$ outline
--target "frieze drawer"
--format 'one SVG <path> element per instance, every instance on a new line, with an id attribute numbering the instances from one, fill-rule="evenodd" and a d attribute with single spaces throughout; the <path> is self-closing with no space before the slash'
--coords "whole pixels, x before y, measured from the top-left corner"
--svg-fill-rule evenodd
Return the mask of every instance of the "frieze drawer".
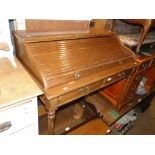
<path id="1" fill-rule="evenodd" d="M 105 85 L 112 83 L 119 80 L 127 77 L 132 74 L 133 74 L 133 73 L 135 70 L 135 68 L 133 68 L 128 70 L 127 70 L 116 74 L 112 76 L 107 77 L 105 80 Z"/>
<path id="2" fill-rule="evenodd" d="M 73 91 L 63 95 L 59 96 L 58 99 L 59 105 L 61 105 L 67 103 L 76 99 L 83 96 L 96 90 L 100 88 L 103 84 L 103 82 L 101 81 L 97 81 L 99 82 L 96 82 L 87 86 L 79 88 L 79 89 Z"/>
<path id="3" fill-rule="evenodd" d="M 109 84 L 124 78 L 127 77 L 133 73 L 134 69 L 135 68 L 130 68 L 132 69 L 129 69 L 125 71 L 118 73 L 112 76 L 108 77 L 104 79 L 94 83 L 80 88 L 71 92 L 65 94 L 58 97 L 58 102 L 59 106 L 63 104 L 67 103 L 76 99 L 83 96 L 88 94 L 99 89 L 100 88 L 101 88 L 107 85 L 108 84 Z"/>

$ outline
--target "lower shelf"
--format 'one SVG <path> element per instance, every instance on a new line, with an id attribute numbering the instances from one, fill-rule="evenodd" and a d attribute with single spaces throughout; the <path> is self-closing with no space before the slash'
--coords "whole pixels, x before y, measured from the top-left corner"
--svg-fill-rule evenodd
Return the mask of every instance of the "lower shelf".
<path id="1" fill-rule="evenodd" d="M 117 120 L 120 116 L 120 115 L 108 101 L 99 93 L 96 93 L 92 94 L 86 97 L 85 100 L 90 103 L 94 105 L 96 107 L 97 111 L 105 122 L 109 125 L 110 125 Z"/>
<path id="2" fill-rule="evenodd" d="M 139 99 L 135 99 L 135 100 L 136 101 L 131 104 L 129 104 L 123 107 L 121 110 L 117 111 L 114 109 L 113 105 L 109 102 L 108 101 L 105 97 L 98 93 L 95 93 L 90 95 L 85 98 L 86 101 L 92 104 L 96 107 L 98 113 L 100 113 L 100 115 L 105 122 L 110 126 L 111 125 L 117 120 L 130 110 L 135 106 L 137 105 L 135 104 L 138 104 L 137 100 Z"/>
<path id="3" fill-rule="evenodd" d="M 70 104 L 60 108 L 57 112 L 56 114 L 55 125 L 54 134 L 58 135 L 62 134 L 71 135 L 104 135 L 108 133 L 110 131 L 111 125 L 137 105 L 142 99 L 145 99 L 145 97 L 140 100 L 139 101 L 140 97 L 135 98 L 133 102 L 130 104 L 125 105 L 127 106 L 122 107 L 122 109 L 118 111 L 115 110 L 112 104 L 109 103 L 104 96 L 97 92 L 94 93 L 90 94 L 79 100 L 76 100 L 76 102 Z M 45 115 L 44 117 L 40 117 L 39 122 L 39 134 L 42 135 L 46 135 L 47 133 L 47 116 Z M 148 101 L 147 97 L 145 102 Z M 152 91 L 152 93 L 155 93 L 155 91 Z"/>
<path id="4" fill-rule="evenodd" d="M 104 135 L 110 132 L 110 130 L 108 126 L 99 118 L 92 120 L 78 128 L 73 130 L 74 131 L 69 132 L 68 135 Z"/>
<path id="5" fill-rule="evenodd" d="M 85 102 L 83 99 L 80 99 L 65 106 L 61 107 L 57 110 L 56 115 L 54 127 L 54 134 L 56 135 L 65 134 L 69 132 L 69 130 L 71 130 L 80 126 L 80 125 L 85 123 L 92 119 L 97 117 L 98 114 L 96 113 L 95 108 L 95 107 L 90 104 Z M 48 134 L 47 133 L 47 115 L 46 115 L 39 117 L 39 134 L 44 135 Z"/>

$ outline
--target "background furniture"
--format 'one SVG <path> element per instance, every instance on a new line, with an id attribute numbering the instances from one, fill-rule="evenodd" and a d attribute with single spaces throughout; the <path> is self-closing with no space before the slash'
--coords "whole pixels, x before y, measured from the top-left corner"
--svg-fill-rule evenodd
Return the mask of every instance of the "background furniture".
<path id="1" fill-rule="evenodd" d="M 27 72 L 16 58 L 15 59 L 17 66 L 16 68 L 13 67 L 7 58 L 1 58 L 0 61 L 0 114 L 0 135 L 10 135 L 14 134 L 31 135 L 37 135 L 38 133 L 38 113 L 37 100 L 37 96 L 42 94 L 42 92 L 38 86 L 35 83 Z"/>
<path id="2" fill-rule="evenodd" d="M 135 51 L 136 55 L 139 55 L 143 53 L 141 52 L 144 52 L 143 46 L 147 46 L 147 48 L 151 48 L 149 47 L 154 46 L 155 38 L 155 32 L 154 28 L 155 24 L 155 20 L 151 19 L 124 19 L 120 20 L 113 20 L 112 22 L 112 26 L 111 30 L 116 31 L 120 39 L 123 44 L 129 47 Z"/>
<path id="3" fill-rule="evenodd" d="M 127 106 L 127 104 L 131 105 L 135 105 L 139 103 L 143 98 L 151 92 L 154 85 L 155 80 L 154 73 L 154 59 L 155 55 L 154 52 L 154 48 L 148 46 L 144 49 L 143 45 L 154 45 L 155 41 L 155 32 L 150 28 L 154 26 L 154 20 L 148 19 L 125 19 L 121 20 L 114 20 L 113 23 L 113 27 L 112 29 L 117 32 L 122 43 L 127 46 L 134 50 L 135 49 L 137 56 L 136 61 L 138 65 L 138 68 L 135 74 L 127 79 L 122 80 L 108 87 L 102 91 L 101 90 L 101 94 L 105 96 L 114 106 L 117 110 L 120 110 L 123 106 Z M 136 93 L 139 87 L 144 80 L 147 80 L 144 84 L 144 89 L 145 93 L 140 95 Z M 140 25 L 141 27 L 137 26 Z M 151 35 L 152 37 L 149 36 Z"/>

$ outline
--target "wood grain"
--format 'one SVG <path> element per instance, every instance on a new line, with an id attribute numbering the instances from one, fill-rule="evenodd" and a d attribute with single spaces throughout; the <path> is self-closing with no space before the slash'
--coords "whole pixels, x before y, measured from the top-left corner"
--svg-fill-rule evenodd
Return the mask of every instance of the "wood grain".
<path id="1" fill-rule="evenodd" d="M 26 30 L 29 31 L 36 31 L 34 32 L 39 31 L 64 31 L 68 30 L 66 31 L 79 30 L 84 30 L 88 29 L 89 21 L 87 20 L 47 20 L 39 19 L 41 20 L 35 19 L 26 19 L 25 22 L 26 26 Z"/>
<path id="2" fill-rule="evenodd" d="M 99 92 L 109 101 L 109 102 L 113 104 L 116 109 L 119 110 L 125 105 L 130 104 L 133 102 L 134 102 L 135 98 L 143 98 L 144 95 L 140 96 L 137 95 L 136 92 L 138 86 L 142 79 L 142 77 L 146 77 L 147 79 L 146 86 L 145 84 L 146 90 L 146 92 L 149 94 L 152 88 L 153 83 L 155 82 L 155 78 L 153 72 L 154 72 L 154 68 L 152 62 L 153 62 L 155 55 L 155 54 L 153 54 L 149 56 L 143 56 L 139 58 L 136 58 L 136 61 L 138 65 L 136 72 L 130 77 L 128 79 L 117 82 L 117 83 L 106 88 Z M 152 67 L 151 65 L 152 64 Z"/>
<path id="3" fill-rule="evenodd" d="M 46 41 L 38 42 L 34 43 L 34 42 L 24 44 L 25 48 L 26 48 L 25 53 L 29 57 L 30 61 L 34 64 L 35 70 L 31 67 L 29 67 L 29 63 L 24 62 L 35 75 L 38 80 L 42 83 L 44 88 L 47 89 L 51 87 L 71 81 L 75 80 L 75 74 L 80 72 L 80 78 L 99 72 L 105 69 L 111 68 L 115 66 L 122 65 L 120 62 L 125 63 L 132 61 L 134 61 L 134 54 L 129 51 L 122 46 L 120 46 L 119 41 L 116 36 L 104 36 L 104 33 L 102 38 L 102 36 L 98 35 L 99 31 L 95 31 L 90 33 L 84 34 L 79 34 L 79 37 L 82 37 L 82 39 L 74 35 L 74 39 L 71 37 L 69 40 L 67 35 L 65 39 L 56 41 Z M 22 57 L 19 52 L 23 52 L 17 50 L 17 55 L 26 62 L 25 57 Z M 106 33 L 109 35 L 111 35 L 110 33 Z M 102 30 L 100 33 L 102 34 Z M 37 70 L 37 74 L 35 73 Z"/>
<path id="4" fill-rule="evenodd" d="M 91 121 L 76 129 L 70 132 L 68 135 L 104 135 L 108 133 L 108 131 L 110 131 L 109 127 L 103 122 L 103 119 L 102 121 L 99 117 L 98 119 L 95 119 Z"/>
<path id="5" fill-rule="evenodd" d="M 135 55 L 132 51 L 121 44 L 115 33 L 106 30 L 96 29 L 87 29 L 89 30 L 71 31 L 34 32 L 18 31 L 14 33 L 17 55 L 30 72 L 33 75 L 44 92 L 44 95 L 41 97 L 48 111 L 48 133 L 54 133 L 54 123 L 56 111 L 59 107 L 72 101 L 88 94 L 113 83 L 132 74 L 133 68 L 137 66 L 135 63 Z M 125 77 L 118 74 L 123 72 L 124 72 Z M 82 92 L 81 89 L 84 89 L 84 93 Z"/>

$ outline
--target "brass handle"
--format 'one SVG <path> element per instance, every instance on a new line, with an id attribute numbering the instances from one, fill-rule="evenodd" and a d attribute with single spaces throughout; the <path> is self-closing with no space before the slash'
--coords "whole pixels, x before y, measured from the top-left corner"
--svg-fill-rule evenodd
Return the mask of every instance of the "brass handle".
<path id="1" fill-rule="evenodd" d="M 118 74 L 119 78 L 124 78 L 125 77 L 125 73 L 123 72 Z"/>
<path id="2" fill-rule="evenodd" d="M 83 94 L 84 94 L 90 91 L 89 86 L 84 87 L 80 88 L 80 93 Z"/>
<path id="3" fill-rule="evenodd" d="M 11 121 L 6 121 L 8 122 L 1 123 L 0 126 L 0 132 L 3 132 L 7 130 L 12 126 Z"/>
<path id="4" fill-rule="evenodd" d="M 80 88 L 80 93 L 83 94 L 86 92 L 84 87 L 82 88 Z"/>
<path id="5" fill-rule="evenodd" d="M 76 80 L 79 79 L 80 79 L 80 73 L 78 72 L 77 71 L 74 75 L 74 76 Z"/>

